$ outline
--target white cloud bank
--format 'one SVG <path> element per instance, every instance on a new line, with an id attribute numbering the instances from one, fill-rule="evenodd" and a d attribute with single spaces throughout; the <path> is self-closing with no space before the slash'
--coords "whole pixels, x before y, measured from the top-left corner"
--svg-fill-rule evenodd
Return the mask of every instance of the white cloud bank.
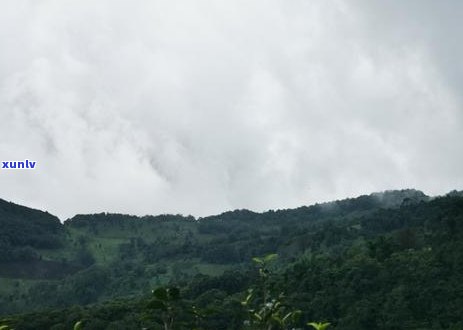
<path id="1" fill-rule="evenodd" d="M 47 210 L 63 218 L 79 213 L 110 211 L 136 214 L 181 213 L 201 216 L 237 208 L 263 209 L 292 207 L 386 189 L 412 187 L 434 195 L 463 187 L 463 112 L 462 107 L 463 67 L 463 45 L 459 39 L 463 24 L 458 16 L 463 9 L 462 1 L 426 1 L 226 0 L 131 1 L 123 0 L 7 0 L 0 3 L 0 160 L 34 159 L 39 163 L 35 171 L 0 171 L 0 197 Z"/>

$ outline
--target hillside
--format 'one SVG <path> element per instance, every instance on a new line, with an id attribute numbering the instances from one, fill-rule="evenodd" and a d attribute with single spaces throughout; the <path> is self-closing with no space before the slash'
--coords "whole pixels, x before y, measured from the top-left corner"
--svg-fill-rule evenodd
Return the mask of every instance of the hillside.
<path id="1" fill-rule="evenodd" d="M 287 210 L 270 211 L 263 213 L 239 210 L 199 219 L 177 215 L 168 215 L 139 217 L 116 214 L 77 215 L 61 224 L 57 217 L 0 200 L 0 243 L 6 252 L 0 262 L 0 315 L 39 311 L 39 313 L 12 317 L 16 329 L 47 329 L 60 323 L 63 329 L 82 317 L 87 320 L 87 329 L 140 328 L 154 321 L 143 316 L 148 308 L 145 302 L 153 288 L 168 286 L 179 287 L 186 303 L 213 312 L 200 323 L 203 329 L 239 329 L 247 317 L 240 303 L 247 289 L 259 284 L 259 275 L 252 261 L 253 257 L 276 253 L 279 257 L 272 270 L 272 290 L 285 292 L 289 304 L 302 311 L 301 325 L 310 320 L 329 320 L 335 329 L 461 329 L 463 282 L 463 197 L 455 192 L 439 198 L 430 198 L 415 189 L 378 193 L 351 199 Z M 42 312 L 46 308 L 67 308 L 67 312 Z M 69 307 L 97 303 L 97 308 Z"/>

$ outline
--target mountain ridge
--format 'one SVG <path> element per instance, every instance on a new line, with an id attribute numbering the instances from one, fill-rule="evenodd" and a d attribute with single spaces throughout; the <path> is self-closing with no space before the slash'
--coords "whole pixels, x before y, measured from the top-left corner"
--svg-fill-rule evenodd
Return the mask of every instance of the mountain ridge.
<path id="1" fill-rule="evenodd" d="M 110 215 L 125 216 L 137 218 L 152 218 L 168 216 L 181 216 L 189 219 L 193 218 L 196 220 L 207 218 L 219 217 L 225 214 L 241 211 L 245 211 L 256 214 L 263 214 L 271 212 L 278 212 L 318 206 L 322 207 L 335 205 L 336 203 L 352 201 L 361 198 L 370 198 L 375 197 L 381 200 L 388 200 L 388 202 L 383 205 L 389 207 L 395 207 L 400 206 L 401 201 L 397 202 L 398 199 L 413 198 L 417 200 L 433 198 L 423 193 L 422 191 L 411 188 L 405 189 L 395 189 L 376 192 L 368 194 L 364 194 L 352 197 L 347 197 L 342 199 L 299 206 L 290 208 L 272 209 L 260 212 L 247 209 L 237 209 L 224 211 L 220 213 L 205 216 L 195 217 L 191 215 L 176 214 L 170 213 L 148 214 L 140 216 L 128 213 L 108 212 L 107 211 L 95 213 L 79 213 L 69 218 L 62 220 L 54 214 L 47 211 L 6 200 L 7 199 L 0 198 L 0 210 L 5 209 L 20 209 L 49 215 L 58 219 L 63 224 L 67 221 L 84 216 L 99 215 Z M 454 190 L 448 193 L 463 194 L 462 191 Z M 395 199 L 395 202 L 391 201 Z"/>
<path id="2" fill-rule="evenodd" d="M 304 311 L 309 319 L 334 321 L 342 329 L 399 329 L 399 325 L 378 327 L 375 320 L 363 320 L 368 327 L 358 323 L 364 314 L 375 314 L 362 308 L 375 300 L 379 310 L 391 311 L 390 306 L 405 285 L 413 287 L 413 293 L 404 293 L 403 299 L 407 304 L 421 306 L 429 298 L 420 296 L 442 289 L 435 280 L 438 273 L 446 291 L 442 295 L 453 302 L 451 293 L 463 272 L 459 265 L 463 263 L 463 211 L 463 195 L 459 192 L 451 192 L 444 196 L 431 198 L 416 189 L 376 193 L 328 203 L 257 213 L 247 210 L 236 210 L 204 218 L 185 217 L 180 215 L 136 216 L 108 213 L 77 215 L 64 223 L 42 212 L 29 212 L 25 206 L 11 211 L 12 204 L 7 204 L 10 216 L 0 212 L 0 221 L 7 221 L 0 228 L 0 247 L 4 253 L 0 255 L 0 314 L 21 313 L 77 305 L 100 304 L 122 298 L 145 297 L 155 287 L 177 286 L 196 304 L 213 303 L 216 294 L 231 304 L 258 280 L 252 262 L 254 257 L 278 254 L 278 280 L 284 292 L 289 292 L 293 304 Z M 424 316 L 413 310 L 409 316 L 416 328 L 432 328 Z M 456 309 L 442 321 L 443 329 L 456 322 L 455 317 L 460 311 Z M 218 317 L 225 323 L 233 317 L 223 310 Z M 334 290 L 330 286 L 350 288 L 345 293 Z M 17 233 L 22 240 L 13 240 L 6 233 Z M 444 313 L 433 312 L 434 318 L 443 318 Z M 44 325 L 33 329 L 50 329 L 52 324 Z M 29 220 L 21 211 L 38 217 Z M 32 329 L 25 326 L 16 326 L 17 329 Z M 209 330 L 227 327 L 209 326 Z M 13 227 L 21 231 L 9 231 Z M 135 309 L 130 314 L 138 315 Z"/>

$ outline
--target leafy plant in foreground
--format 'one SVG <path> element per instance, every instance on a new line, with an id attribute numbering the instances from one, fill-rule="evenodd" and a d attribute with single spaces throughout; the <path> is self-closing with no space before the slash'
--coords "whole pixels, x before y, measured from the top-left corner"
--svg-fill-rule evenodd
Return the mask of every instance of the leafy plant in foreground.
<path id="1" fill-rule="evenodd" d="M 254 257 L 253 261 L 258 265 L 259 269 L 260 286 L 257 290 L 249 289 L 246 297 L 242 304 L 248 309 L 249 319 L 245 322 L 245 326 L 255 329 L 269 330 L 284 329 L 288 329 L 297 322 L 301 314 L 301 310 L 291 310 L 291 307 L 283 303 L 284 297 L 283 292 L 275 297 L 272 293 L 269 281 L 271 273 L 269 265 L 277 259 L 277 254 L 270 254 L 262 258 Z"/>

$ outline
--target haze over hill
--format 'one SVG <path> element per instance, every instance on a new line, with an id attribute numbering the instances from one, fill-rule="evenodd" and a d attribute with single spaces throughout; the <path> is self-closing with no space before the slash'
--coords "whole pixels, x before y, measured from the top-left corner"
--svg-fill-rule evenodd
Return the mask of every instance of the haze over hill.
<path id="1" fill-rule="evenodd" d="M 48 210 L 63 219 L 82 213 L 114 212 L 142 215 L 146 214 L 177 213 L 205 216 L 229 209 L 245 208 L 260 211 L 332 200 L 389 189 L 414 187 L 435 196 L 453 189 L 463 189 L 463 156 L 462 69 L 463 47 L 458 40 L 463 2 L 455 0 L 366 1 L 362 0 L 319 1 L 239 0 L 235 1 L 141 0 L 134 2 L 121 0 L 43 1 L 2 1 L 0 13 L 0 160 L 17 161 L 29 159 L 37 162 L 36 170 L 27 172 L 0 171 L 0 195 L 26 205 Z"/>

